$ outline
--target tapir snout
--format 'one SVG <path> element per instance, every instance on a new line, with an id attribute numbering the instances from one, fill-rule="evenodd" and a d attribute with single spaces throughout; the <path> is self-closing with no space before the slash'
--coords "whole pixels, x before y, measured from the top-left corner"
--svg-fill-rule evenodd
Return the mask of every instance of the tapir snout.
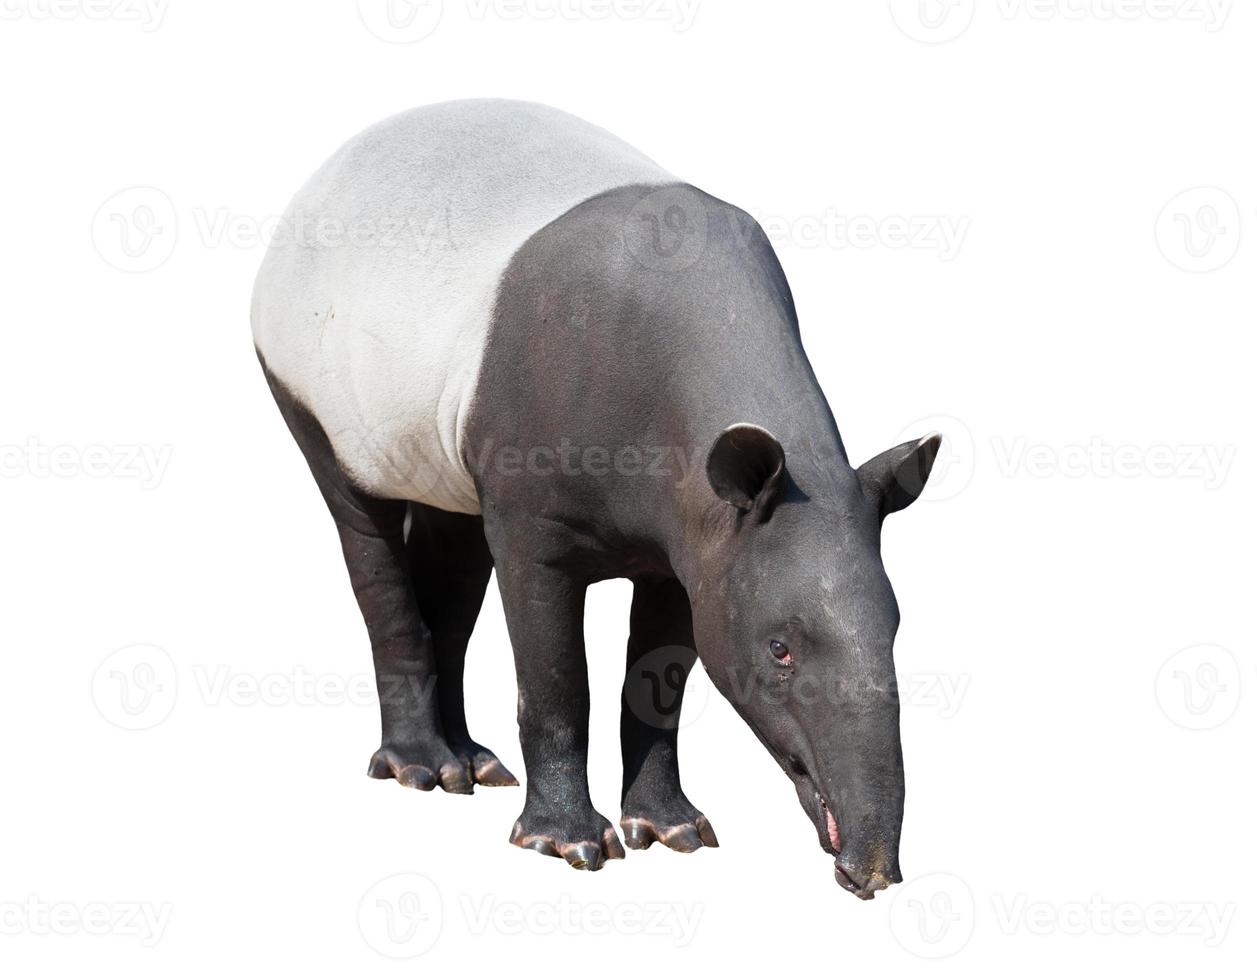
<path id="1" fill-rule="evenodd" d="M 891 737 L 888 744 L 875 737 L 846 736 L 844 742 L 867 751 L 871 745 L 874 756 L 861 759 L 862 751 L 847 752 L 830 775 L 814 780 L 804 772 L 794 776 L 801 803 L 815 826 L 821 847 L 835 859 L 834 877 L 840 886 L 864 900 L 871 899 L 876 892 L 902 880 L 898 851 L 903 814 L 904 788 L 902 758 L 898 738 L 898 714 L 896 709 L 881 720 L 881 726 Z"/>

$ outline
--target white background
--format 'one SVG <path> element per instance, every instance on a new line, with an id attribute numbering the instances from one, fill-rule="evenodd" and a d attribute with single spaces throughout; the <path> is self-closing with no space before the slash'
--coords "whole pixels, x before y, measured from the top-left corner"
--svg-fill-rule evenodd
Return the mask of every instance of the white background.
<path id="1" fill-rule="evenodd" d="M 0 812 L 0 967 L 8 976 L 413 975 L 451 968 L 567 976 L 839 974 L 1020 975 L 1237 976 L 1254 957 L 1252 514 L 1251 391 L 1257 164 L 1252 124 L 1257 10 L 1188 0 L 803 3 L 630 3 L 451 0 L 391 29 L 383 3 L 4 0 L 2 9 L 4 354 L 0 362 L 0 583 L 6 608 L 0 718 L 6 804 Z M 477 94 L 551 102 L 615 131 L 675 172 L 764 219 L 794 287 L 806 343 L 855 461 L 935 427 L 949 438 L 932 498 L 888 522 L 884 552 L 904 614 L 898 645 L 908 790 L 900 885 L 864 904 L 840 890 L 787 781 L 703 675 L 693 677 L 682 739 L 684 783 L 724 846 L 685 856 L 654 847 L 592 876 L 507 845 L 522 789 L 423 795 L 363 775 L 378 736 L 367 644 L 328 516 L 255 364 L 246 315 L 263 232 L 307 175 L 360 127 L 409 106 Z M 596 806 L 618 820 L 617 717 L 629 588 L 618 582 L 593 589 L 587 622 L 593 691 L 591 782 Z M 471 730 L 521 776 L 510 649 L 492 588 L 468 657 Z M 957 248 L 939 247 L 941 228 L 964 229 Z"/>

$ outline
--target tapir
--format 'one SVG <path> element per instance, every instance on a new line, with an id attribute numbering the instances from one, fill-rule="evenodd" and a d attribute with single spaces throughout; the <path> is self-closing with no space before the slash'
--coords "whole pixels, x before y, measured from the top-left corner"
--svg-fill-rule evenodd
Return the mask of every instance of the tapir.
<path id="1" fill-rule="evenodd" d="M 801 341 L 791 289 L 765 232 L 748 214 L 684 182 L 608 132 L 554 108 L 507 100 L 471 100 L 420 107 L 380 122 L 349 141 L 302 187 L 278 226 L 255 283 L 251 327 L 266 381 L 331 513 L 371 645 L 382 717 L 382 743 L 369 761 L 368 775 L 422 790 L 519 785 L 500 759 L 468 733 L 464 707 L 464 656 L 491 574 L 496 573 L 517 673 L 517 717 L 527 782 L 511 842 L 591 871 L 625 854 L 618 832 L 592 803 L 587 780 L 589 694 L 583 631 L 584 595 L 593 582 L 628 577 L 633 585 L 621 726 L 623 770 L 620 829 L 629 848 L 663 845 L 681 853 L 718 843 L 711 823 L 682 792 L 677 751 L 681 693 L 696 658 L 790 780 L 842 887 L 864 899 L 902 878 L 898 858 L 905 789 L 892 647 L 900 615 L 881 557 L 882 520 L 920 496 L 940 446 L 937 434 L 905 442 L 854 469 Z"/>

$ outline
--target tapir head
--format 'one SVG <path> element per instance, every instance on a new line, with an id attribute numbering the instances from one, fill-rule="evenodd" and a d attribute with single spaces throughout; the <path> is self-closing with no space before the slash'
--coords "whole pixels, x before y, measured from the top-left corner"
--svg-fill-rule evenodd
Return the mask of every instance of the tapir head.
<path id="1" fill-rule="evenodd" d="M 843 471 L 821 472 L 815 459 L 799 460 L 799 483 L 778 440 L 759 426 L 735 425 L 720 435 L 707 458 L 707 479 L 718 500 L 707 536 L 707 566 L 698 595 L 692 595 L 698 653 L 715 686 L 727 697 L 791 779 L 823 849 L 835 858 L 835 877 L 842 886 L 864 900 L 901 878 L 898 850 L 904 803 L 904 775 L 899 729 L 899 705 L 892 650 L 899 619 L 898 608 L 880 556 L 881 523 L 886 516 L 907 506 L 920 495 L 939 449 L 939 435 L 894 447 L 854 471 L 841 459 L 833 463 Z"/>

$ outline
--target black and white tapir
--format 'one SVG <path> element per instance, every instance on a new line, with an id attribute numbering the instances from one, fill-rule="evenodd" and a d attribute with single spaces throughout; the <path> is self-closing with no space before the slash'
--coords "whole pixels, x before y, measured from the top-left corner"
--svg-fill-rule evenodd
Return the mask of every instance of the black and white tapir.
<path id="1" fill-rule="evenodd" d="M 768 239 L 749 215 L 686 184 L 602 129 L 540 104 L 478 99 L 424 107 L 387 119 L 352 139 L 298 192 L 263 262 L 252 303 L 253 334 L 266 379 L 331 511 L 372 646 L 382 713 L 382 740 L 368 774 L 425 790 L 470 793 L 475 785 L 518 785 L 495 755 L 469 736 L 464 713 L 463 658 L 492 570 L 496 572 L 517 668 L 519 728 L 528 781 L 512 842 L 590 870 L 624 854 L 619 836 L 590 800 L 587 779 L 589 697 L 582 626 L 585 592 L 593 582 L 625 576 L 634 582 L 621 727 L 624 772 L 620 826 L 631 848 L 657 841 L 680 852 L 718 844 L 711 825 L 681 790 L 676 749 L 680 695 L 695 656 L 790 778 L 843 887 L 865 899 L 901 878 L 898 857 L 904 784 L 892 647 L 899 612 L 879 554 L 882 520 L 919 496 L 940 445 L 936 435 L 896 446 L 854 470 L 804 351 L 790 290 Z"/>

